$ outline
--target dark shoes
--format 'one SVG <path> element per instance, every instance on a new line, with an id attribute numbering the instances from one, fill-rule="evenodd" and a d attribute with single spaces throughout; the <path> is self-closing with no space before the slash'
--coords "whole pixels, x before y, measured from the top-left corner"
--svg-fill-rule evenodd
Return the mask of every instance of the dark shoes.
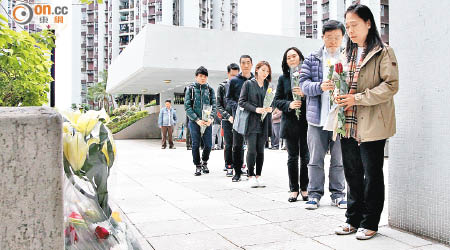
<path id="1" fill-rule="evenodd" d="M 162 146 L 161 149 L 166 149 L 166 146 Z"/>
<path id="2" fill-rule="evenodd" d="M 304 191 L 300 191 L 300 195 L 302 196 L 302 200 L 304 201 L 308 201 L 308 196 L 306 191 L 306 195 L 303 194 Z"/>
<path id="3" fill-rule="evenodd" d="M 300 194 L 297 194 L 297 196 L 291 196 L 288 198 L 288 202 L 296 202 L 298 199 L 298 195 Z"/>
<path id="4" fill-rule="evenodd" d="M 196 170 L 194 174 L 196 176 L 200 176 L 202 172 L 202 165 L 197 165 L 196 168 Z"/>
<path id="5" fill-rule="evenodd" d="M 192 150 L 192 147 L 191 146 L 187 146 L 187 150 Z"/>
<path id="6" fill-rule="evenodd" d="M 172 145 L 173 146 L 169 146 L 169 149 L 176 149 L 176 147 Z"/>
<path id="7" fill-rule="evenodd" d="M 235 174 L 232 179 L 232 182 L 239 182 L 241 180 L 240 175 L 241 174 Z"/>
<path id="8" fill-rule="evenodd" d="M 202 163 L 202 169 L 204 174 L 208 174 L 209 172 L 209 170 L 207 166 L 207 163 L 203 162 L 205 163 Z"/>

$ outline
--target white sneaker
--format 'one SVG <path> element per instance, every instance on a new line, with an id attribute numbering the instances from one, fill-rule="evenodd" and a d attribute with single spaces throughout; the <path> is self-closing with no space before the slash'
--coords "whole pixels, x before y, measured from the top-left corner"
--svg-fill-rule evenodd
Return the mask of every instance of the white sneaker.
<path id="1" fill-rule="evenodd" d="M 335 229 L 335 233 L 338 235 L 346 235 L 351 234 L 356 232 L 357 230 L 356 228 L 347 223 L 344 223 Z"/>
<path id="2" fill-rule="evenodd" d="M 258 183 L 255 177 L 249 177 L 248 179 L 248 183 L 251 188 L 256 188 L 258 187 Z"/>
<path id="3" fill-rule="evenodd" d="M 261 176 L 257 178 L 256 177 L 256 181 L 258 185 L 258 187 L 262 188 L 266 187 L 266 186 Z"/>
<path id="4" fill-rule="evenodd" d="M 370 239 L 375 236 L 377 232 L 375 231 L 370 230 L 363 228 L 359 228 L 356 234 L 356 239 L 361 240 L 365 240 Z"/>

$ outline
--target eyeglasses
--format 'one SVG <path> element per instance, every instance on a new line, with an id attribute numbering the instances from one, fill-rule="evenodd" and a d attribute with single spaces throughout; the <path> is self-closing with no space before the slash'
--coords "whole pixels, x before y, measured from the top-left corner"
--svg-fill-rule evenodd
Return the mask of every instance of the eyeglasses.
<path id="1" fill-rule="evenodd" d="M 329 41 L 337 41 L 342 40 L 342 37 L 326 37 L 328 36 L 324 37 L 324 40 Z"/>

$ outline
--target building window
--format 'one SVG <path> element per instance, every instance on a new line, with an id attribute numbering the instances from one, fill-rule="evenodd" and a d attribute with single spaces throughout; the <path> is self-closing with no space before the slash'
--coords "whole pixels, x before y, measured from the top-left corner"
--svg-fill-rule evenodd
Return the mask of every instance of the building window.
<path id="1" fill-rule="evenodd" d="M 328 13 L 329 11 L 329 3 L 324 4 L 322 5 L 323 13 Z"/>
<path id="2" fill-rule="evenodd" d="M 380 16 L 384 16 L 384 11 L 385 7 L 386 6 L 382 5 L 381 6 Z"/>

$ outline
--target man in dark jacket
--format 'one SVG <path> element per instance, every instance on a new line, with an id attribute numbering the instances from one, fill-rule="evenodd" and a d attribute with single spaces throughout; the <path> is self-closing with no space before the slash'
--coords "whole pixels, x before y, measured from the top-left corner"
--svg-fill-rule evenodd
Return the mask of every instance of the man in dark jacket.
<path id="1" fill-rule="evenodd" d="M 233 161 L 232 156 L 233 134 L 232 129 L 233 117 L 231 112 L 230 114 L 227 110 L 226 94 L 229 88 L 229 84 L 231 79 L 239 74 L 240 69 L 238 65 L 234 63 L 227 66 L 227 73 L 228 79 L 220 84 L 217 91 L 217 107 L 218 111 L 222 116 L 222 126 L 224 133 L 224 141 L 225 147 L 224 151 L 225 165 L 225 171 L 227 171 L 227 176 L 229 177 L 233 176 Z"/>
<path id="2" fill-rule="evenodd" d="M 201 67 L 196 70 L 195 75 L 196 82 L 189 86 L 185 94 L 185 107 L 186 113 L 189 118 L 189 125 L 192 141 L 192 149 L 193 161 L 196 167 L 195 175 L 197 176 L 201 175 L 201 172 L 205 173 L 209 173 L 209 169 L 207 167 L 207 163 L 211 151 L 212 143 L 212 130 L 211 125 L 215 115 L 216 115 L 216 100 L 214 90 L 207 84 L 208 72 L 206 68 Z M 211 105 L 212 109 L 208 120 L 205 120 L 203 116 L 204 111 L 203 110 L 205 105 Z M 200 146 L 202 140 L 204 145 L 202 156 L 200 160 Z M 202 134 L 202 127 L 204 128 L 204 132 Z"/>
<path id="3" fill-rule="evenodd" d="M 235 116 L 241 91 L 244 82 L 254 77 L 253 73 L 251 72 L 253 64 L 252 63 L 252 58 L 248 55 L 242 55 L 240 58 L 240 65 L 242 72 L 235 77 L 230 80 L 230 85 L 226 97 L 227 105 L 226 109 L 234 118 Z M 232 149 L 233 161 L 233 165 L 235 172 L 232 181 L 236 182 L 240 181 L 240 177 L 243 172 L 246 172 L 242 169 L 243 163 L 243 159 L 244 151 L 243 147 L 244 143 L 244 136 L 233 130 L 233 145 Z"/>

